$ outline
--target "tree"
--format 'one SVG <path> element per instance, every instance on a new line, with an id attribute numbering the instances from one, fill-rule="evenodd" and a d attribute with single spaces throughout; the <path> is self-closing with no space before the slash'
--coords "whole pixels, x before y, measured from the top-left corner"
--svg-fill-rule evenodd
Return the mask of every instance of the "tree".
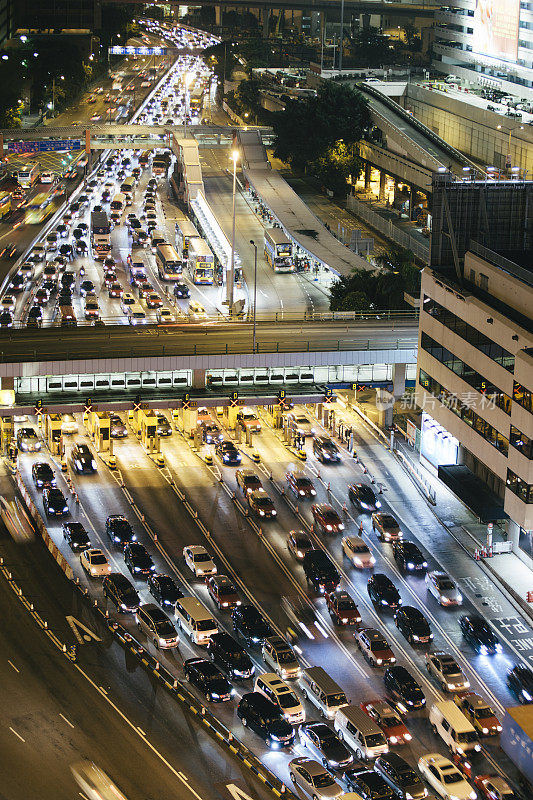
<path id="1" fill-rule="evenodd" d="M 256 112 L 260 105 L 260 86 L 259 81 L 255 78 L 249 78 L 251 79 L 241 81 L 235 93 L 236 99 L 240 106 L 247 111 L 254 113 Z"/>
<path id="2" fill-rule="evenodd" d="M 330 311 L 400 309 L 405 307 L 404 291 L 417 296 L 420 290 L 420 269 L 415 265 L 412 251 L 393 245 L 388 253 L 377 256 L 374 260 L 377 267 L 374 271 L 356 268 L 350 275 L 339 279 L 330 289 Z"/>

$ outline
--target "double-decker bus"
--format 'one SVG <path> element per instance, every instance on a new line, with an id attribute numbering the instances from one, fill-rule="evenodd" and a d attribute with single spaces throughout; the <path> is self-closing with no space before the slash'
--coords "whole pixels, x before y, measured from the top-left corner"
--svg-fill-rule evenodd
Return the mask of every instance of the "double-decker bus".
<path id="1" fill-rule="evenodd" d="M 195 239 L 200 239 L 201 237 L 194 225 L 185 215 L 183 218 L 178 218 L 175 224 L 175 229 L 176 245 L 178 252 L 182 254 L 183 258 L 187 258 L 190 242 Z"/>
<path id="2" fill-rule="evenodd" d="M 39 193 L 29 200 L 25 206 L 25 211 L 24 220 L 26 224 L 37 224 L 42 222 L 49 218 L 59 207 L 61 200 L 61 194 L 48 192 Z"/>
<path id="3" fill-rule="evenodd" d="M 175 249 L 172 245 L 165 243 L 161 243 L 156 248 L 155 254 L 159 277 L 163 280 L 174 281 L 181 279 L 182 275 L 182 261 L 179 257 Z"/>
<path id="4" fill-rule="evenodd" d="M 264 254 L 269 264 L 275 272 L 294 272 L 293 251 L 292 241 L 289 239 L 281 228 L 266 228 L 264 234 Z"/>
<path id="5" fill-rule="evenodd" d="M 110 237 L 111 229 L 109 221 L 106 212 L 102 211 L 101 212 L 91 211 L 91 244 L 95 260 L 103 259 L 111 253 L 111 241 Z"/>
<path id="6" fill-rule="evenodd" d="M 25 188 L 30 187 L 37 181 L 40 173 L 39 167 L 37 164 L 29 163 L 28 165 L 22 166 L 18 169 L 17 176 L 17 180 L 20 186 Z"/>
<path id="7" fill-rule="evenodd" d="M 202 86 L 198 85 L 190 92 L 189 104 L 189 108 L 191 115 L 201 115 L 203 107 L 204 99 L 204 90 Z"/>
<path id="8" fill-rule="evenodd" d="M 214 256 L 206 241 L 200 238 L 192 238 L 189 243 L 187 259 L 187 266 L 192 282 L 197 285 L 212 285 L 214 282 Z"/>

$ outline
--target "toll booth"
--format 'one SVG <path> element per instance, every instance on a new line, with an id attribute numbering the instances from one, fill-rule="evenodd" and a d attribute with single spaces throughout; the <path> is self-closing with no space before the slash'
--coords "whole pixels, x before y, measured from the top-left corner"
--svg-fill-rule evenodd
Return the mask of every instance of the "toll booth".
<path id="1" fill-rule="evenodd" d="M 0 417 L 0 447 L 2 452 L 7 453 L 10 444 L 13 438 L 14 427 L 13 422 L 13 417 L 8 415 Z"/>
<path id="2" fill-rule="evenodd" d="M 150 409 L 141 409 L 140 424 L 140 440 L 145 449 L 148 454 L 160 453 L 160 438 L 157 432 L 157 417 Z"/>
<path id="3" fill-rule="evenodd" d="M 110 418 L 108 412 L 90 412 L 90 419 L 91 435 L 95 444 L 95 448 L 98 453 L 110 451 Z"/>
<path id="4" fill-rule="evenodd" d="M 55 456 L 61 456 L 63 453 L 62 418 L 61 414 L 52 414 L 48 413 L 44 415 L 44 435 L 51 454 Z"/>
<path id="5" fill-rule="evenodd" d="M 225 425 L 231 430 L 235 430 L 237 426 L 237 415 L 240 411 L 240 407 L 236 403 L 235 405 L 223 406 L 223 420 Z"/>

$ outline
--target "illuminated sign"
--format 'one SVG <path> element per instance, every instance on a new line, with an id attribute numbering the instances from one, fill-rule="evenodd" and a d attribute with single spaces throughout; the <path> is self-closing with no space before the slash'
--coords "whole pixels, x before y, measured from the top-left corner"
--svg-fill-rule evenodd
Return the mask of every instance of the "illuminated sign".
<path id="1" fill-rule="evenodd" d="M 33 152 L 62 151 L 81 150 L 81 140 L 41 140 L 39 141 L 21 141 L 7 142 L 7 148 L 8 152 L 24 153 Z"/>
<path id="2" fill-rule="evenodd" d="M 421 455 L 424 457 L 435 467 L 442 465 L 457 465 L 459 441 L 453 436 L 426 412 L 424 411 L 422 415 L 421 440 Z"/>
<path id="3" fill-rule="evenodd" d="M 139 46 L 141 47 L 123 46 L 124 47 L 114 46 L 108 49 L 109 55 L 173 55 L 178 52 L 177 48 L 153 47 Z"/>
<path id="4" fill-rule="evenodd" d="M 518 40 L 520 5 L 520 0 L 476 0 L 474 19 L 472 49 L 475 52 L 496 58 L 507 60 L 516 61 L 518 52 Z"/>

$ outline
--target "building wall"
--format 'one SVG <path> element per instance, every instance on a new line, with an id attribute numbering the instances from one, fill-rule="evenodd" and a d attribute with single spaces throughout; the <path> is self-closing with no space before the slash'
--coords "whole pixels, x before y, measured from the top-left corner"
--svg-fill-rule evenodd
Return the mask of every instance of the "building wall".
<path id="1" fill-rule="evenodd" d="M 97 0 L 15 0 L 16 6 L 16 22 L 17 28 L 43 31 L 78 30 L 91 31 L 95 29 Z"/>

